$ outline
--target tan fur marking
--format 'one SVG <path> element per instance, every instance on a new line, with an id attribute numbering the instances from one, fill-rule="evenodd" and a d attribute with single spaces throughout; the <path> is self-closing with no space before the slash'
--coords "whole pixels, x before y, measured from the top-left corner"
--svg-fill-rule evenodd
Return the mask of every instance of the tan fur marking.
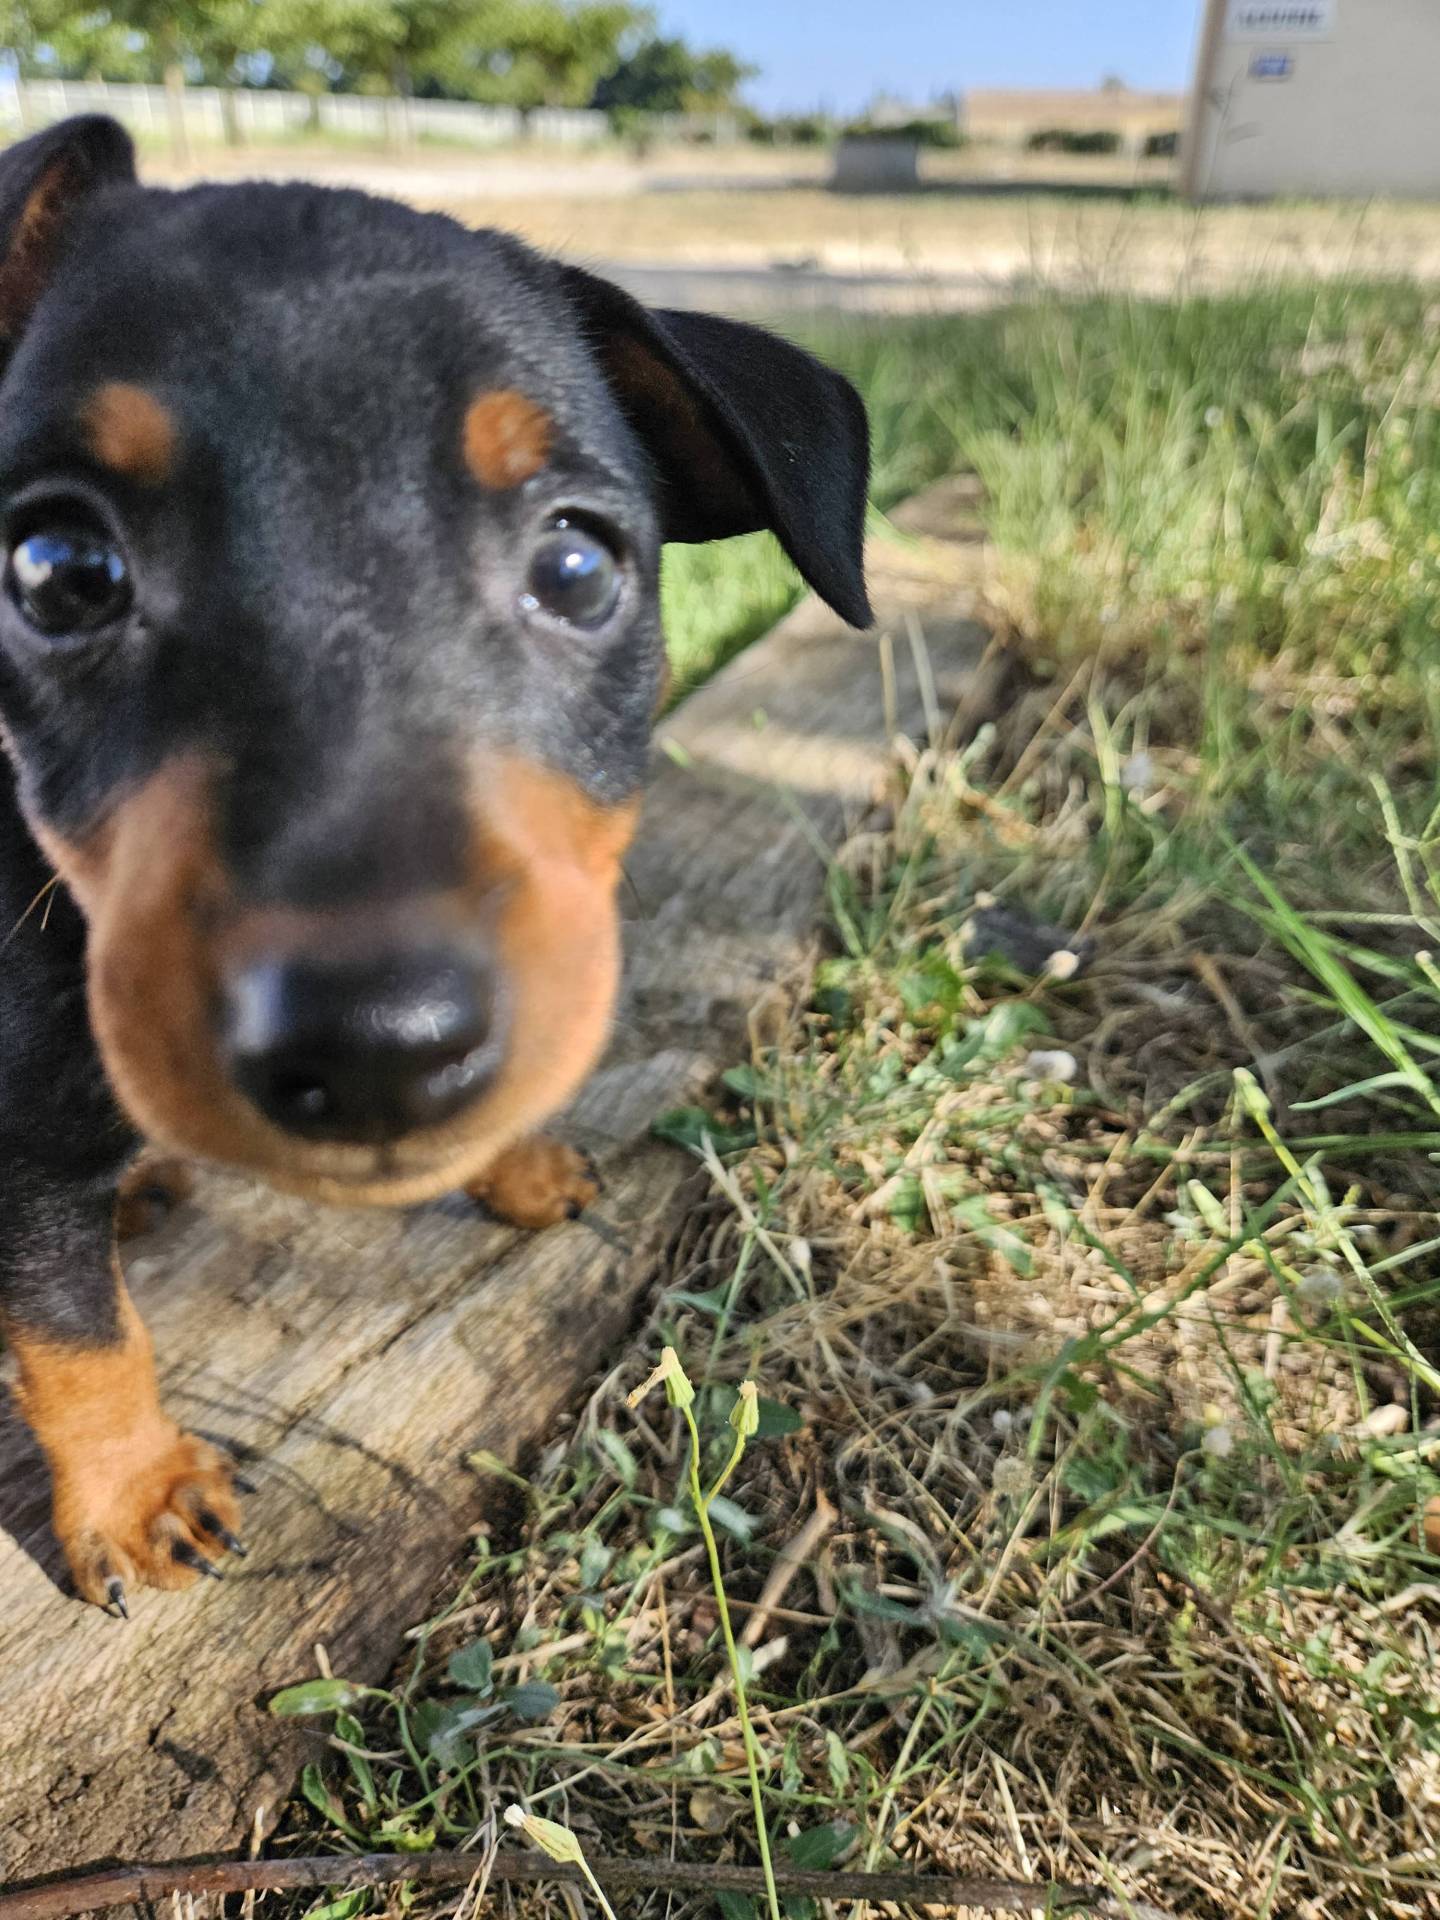
<path id="1" fill-rule="evenodd" d="M 234 1130 L 227 1122 L 228 1085 L 216 1053 L 209 1015 L 214 993 L 213 963 L 200 923 L 225 900 L 225 881 L 211 843 L 209 816 L 210 770 L 196 757 L 170 762 L 118 805 L 84 843 L 65 842 L 35 822 L 37 836 L 89 919 L 88 986 L 91 1021 L 113 1088 L 143 1134 L 174 1152 L 228 1158 Z"/>
<path id="2" fill-rule="evenodd" d="M 88 1347 L 35 1337 L 16 1325 L 6 1329 L 20 1368 L 20 1404 L 50 1466 L 53 1489 L 52 1523 L 82 1597 L 104 1605 L 107 1579 L 116 1575 L 125 1583 L 177 1588 L 191 1584 L 197 1574 L 173 1558 L 176 1544 L 219 1551 L 199 1525 L 202 1512 L 233 1531 L 239 1520 L 227 1465 L 213 1447 L 182 1432 L 160 1407 L 148 1334 L 116 1272 L 120 1339 L 111 1345 Z"/>
<path id="3" fill-rule="evenodd" d="M 469 407 L 464 420 L 463 445 L 466 463 L 472 473 L 485 487 L 499 491 L 514 488 L 541 470 L 547 456 L 553 431 L 552 418 L 541 406 L 515 390 L 501 389 L 480 395 Z"/>
<path id="4" fill-rule="evenodd" d="M 118 380 L 101 386 L 91 397 L 82 411 L 82 422 L 92 454 L 105 466 L 148 487 L 160 486 L 173 470 L 177 439 L 175 423 L 163 405 L 142 387 Z"/>
<path id="5" fill-rule="evenodd" d="M 639 799 L 600 807 L 565 776 L 526 760 L 488 756 L 475 765 L 471 785 L 472 846 L 468 884 L 451 892 L 406 903 L 404 930 L 491 928 L 513 992 L 504 1064 L 490 1092 L 451 1121 L 396 1143 L 380 1161 L 370 1147 L 294 1140 L 266 1121 L 233 1087 L 218 1051 L 213 1012 L 226 968 L 255 952 L 333 951 L 348 938 L 376 931 L 369 916 L 239 913 L 211 839 L 211 768 L 199 757 L 178 758 L 126 798 L 84 842 L 64 841 L 33 820 L 34 831 L 89 919 L 89 999 L 92 1024 L 113 1090 L 143 1135 L 168 1152 L 224 1162 L 260 1174 L 277 1187 L 336 1204 L 412 1205 L 466 1187 L 565 1103 L 593 1065 L 605 1041 L 619 977 L 618 879 L 639 814 Z"/>
<path id="6" fill-rule="evenodd" d="M 545 1135 L 534 1135 L 503 1151 L 488 1167 L 483 1177 L 465 1190 L 502 1221 L 529 1230 L 540 1230 L 576 1216 L 598 1196 L 600 1188 L 585 1157 L 574 1149 Z"/>

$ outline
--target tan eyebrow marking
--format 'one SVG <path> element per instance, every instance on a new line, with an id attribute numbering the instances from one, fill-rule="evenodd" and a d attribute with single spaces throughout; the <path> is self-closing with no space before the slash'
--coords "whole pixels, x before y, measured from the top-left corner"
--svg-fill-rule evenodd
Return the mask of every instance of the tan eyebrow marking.
<path id="1" fill-rule="evenodd" d="M 147 486 L 160 486 L 172 471 L 178 436 L 175 424 L 168 410 L 148 391 L 132 383 L 117 381 L 100 386 L 82 409 L 82 423 L 91 452 L 102 464 Z"/>
<path id="2" fill-rule="evenodd" d="M 472 474 L 486 487 L 496 490 L 510 489 L 536 474 L 545 462 L 553 431 L 553 420 L 545 409 L 514 389 L 499 389 L 479 395 L 469 406 L 464 419 L 463 446 L 465 461 Z"/>

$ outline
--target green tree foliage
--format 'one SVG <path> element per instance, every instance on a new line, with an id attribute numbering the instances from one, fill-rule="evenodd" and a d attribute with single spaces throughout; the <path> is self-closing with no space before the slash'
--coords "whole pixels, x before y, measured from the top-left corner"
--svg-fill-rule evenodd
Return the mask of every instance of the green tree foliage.
<path id="1" fill-rule="evenodd" d="M 482 0 L 452 27 L 432 71 L 445 92 L 461 97 L 525 108 L 587 106 L 600 80 L 640 45 L 653 26 L 648 10 L 621 0 Z"/>
<path id="2" fill-rule="evenodd" d="M 269 53 L 279 71 L 288 75 L 298 66 L 345 90 L 410 94 L 432 81 L 459 23 L 482 32 L 489 6 L 454 0 L 263 0 Z"/>
<path id="3" fill-rule="evenodd" d="M 292 87 L 317 97 L 329 91 L 463 99 L 530 109 L 596 104 L 629 114 L 660 110 L 712 110 L 728 106 L 750 70 L 725 51 L 693 52 L 682 40 L 656 38 L 653 13 L 633 0 L 117 0 L 77 10 L 72 0 L 0 0 L 0 44 L 12 52 L 24 76 L 166 82 L 171 91 L 171 141 L 177 158 L 185 158 L 188 142 L 179 91 L 188 80 L 220 86 L 228 138 L 241 137 L 233 90 L 248 85 Z M 409 116 L 399 109 L 386 117 L 392 144 L 408 139 Z"/>
<path id="4" fill-rule="evenodd" d="M 0 38 L 19 60 L 22 72 L 78 78 L 102 78 L 120 80 L 159 80 L 165 63 L 175 55 L 177 29 L 186 9 L 152 8 L 142 0 L 126 6 L 73 7 L 60 0 L 16 0 L 0 9 Z"/>
<path id="5" fill-rule="evenodd" d="M 629 0 L 115 0 L 85 10 L 61 0 L 5 0 L 0 6 L 0 43 L 14 52 L 23 73 L 122 80 L 201 79 L 224 86 L 283 83 L 318 90 L 410 93 L 508 103 L 522 108 L 586 105 L 603 79 L 625 68 L 653 33 L 652 15 Z"/>
<path id="6" fill-rule="evenodd" d="M 646 39 L 599 82 L 593 94 L 593 105 L 614 112 L 714 112 L 733 106 L 739 87 L 757 72 L 723 49 L 696 52 L 681 37 Z"/>

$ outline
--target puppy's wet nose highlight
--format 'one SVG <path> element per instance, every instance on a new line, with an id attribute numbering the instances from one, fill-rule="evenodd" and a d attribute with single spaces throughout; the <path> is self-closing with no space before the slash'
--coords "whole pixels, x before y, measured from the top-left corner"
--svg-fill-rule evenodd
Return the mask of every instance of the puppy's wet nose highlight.
<path id="1" fill-rule="evenodd" d="M 428 950 L 361 960 L 262 954 L 225 981 L 220 1035 L 227 1069 L 238 1090 L 273 1124 L 302 1139 L 381 1145 L 452 1119 L 485 1094 L 498 1068 L 503 1035 L 495 973 L 487 961 L 458 951 Z"/>

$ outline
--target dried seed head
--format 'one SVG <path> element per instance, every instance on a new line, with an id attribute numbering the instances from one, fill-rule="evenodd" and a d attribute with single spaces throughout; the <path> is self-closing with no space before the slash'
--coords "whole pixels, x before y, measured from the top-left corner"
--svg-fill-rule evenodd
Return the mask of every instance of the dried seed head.
<path id="1" fill-rule="evenodd" d="M 534 1815 L 515 1803 L 506 1808 L 504 1817 L 507 1824 L 521 1831 L 528 1840 L 554 1861 L 583 1866 L 583 1855 L 579 1842 L 566 1827 Z"/>
<path id="2" fill-rule="evenodd" d="M 745 1380 L 740 1386 L 737 1399 L 729 1417 L 729 1422 L 743 1440 L 757 1433 L 759 1422 L 757 1384 L 752 1380 Z"/>
<path id="3" fill-rule="evenodd" d="M 673 1407 L 687 1407 L 693 1403 L 694 1391 L 675 1350 L 668 1346 L 663 1349 L 660 1362 L 644 1382 L 627 1396 L 627 1405 L 633 1409 L 658 1385 L 664 1384 L 669 1404 Z"/>
<path id="4" fill-rule="evenodd" d="M 1304 1272 L 1299 1279 L 1296 1291 L 1304 1303 L 1312 1307 L 1321 1308 L 1332 1306 L 1343 1297 L 1345 1289 L 1343 1276 L 1332 1266 L 1317 1265 Z"/>
<path id="5" fill-rule="evenodd" d="M 997 1458 L 992 1469 L 992 1488 L 997 1496 L 1017 1498 L 1023 1497 L 1031 1488 L 1033 1477 L 1030 1463 L 1023 1456 L 1016 1454 L 1006 1454 Z"/>
<path id="6" fill-rule="evenodd" d="M 1242 1106 L 1255 1119 L 1268 1119 L 1271 1110 L 1270 1103 L 1253 1074 L 1247 1068 L 1234 1069 L 1234 1081 Z"/>
<path id="7" fill-rule="evenodd" d="M 1187 1190 L 1192 1203 L 1206 1226 L 1214 1233 L 1226 1238 L 1229 1232 L 1229 1221 L 1220 1202 L 1201 1181 L 1192 1180 L 1187 1183 Z"/>
<path id="8" fill-rule="evenodd" d="M 1037 1049 L 1029 1052 L 1026 1057 L 1024 1071 L 1032 1078 L 1065 1084 L 1075 1080 L 1078 1070 L 1078 1063 L 1074 1054 L 1067 1049 Z"/>
<path id="9" fill-rule="evenodd" d="M 1141 750 L 1130 754 L 1122 764 L 1120 771 L 1121 786 L 1128 792 L 1143 797 L 1148 794 L 1154 783 L 1155 766 L 1152 757 L 1148 752 Z"/>

